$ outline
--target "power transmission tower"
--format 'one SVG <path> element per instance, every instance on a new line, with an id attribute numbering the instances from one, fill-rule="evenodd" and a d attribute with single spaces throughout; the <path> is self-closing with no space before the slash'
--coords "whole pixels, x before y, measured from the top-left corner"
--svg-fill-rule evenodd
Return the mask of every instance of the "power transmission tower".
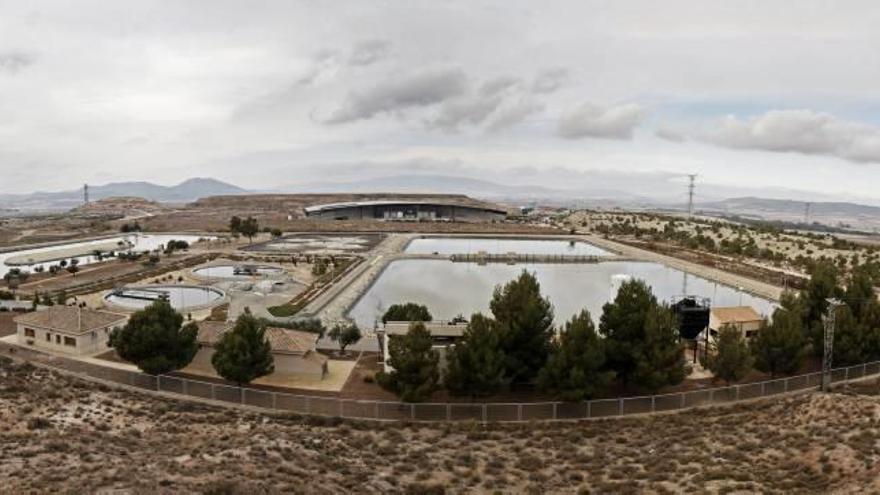
<path id="1" fill-rule="evenodd" d="M 689 181 L 688 188 L 688 214 L 689 218 L 693 218 L 693 204 L 695 185 L 695 179 L 698 174 L 688 174 Z"/>
<path id="2" fill-rule="evenodd" d="M 826 314 L 823 318 L 824 326 L 824 349 L 822 365 L 822 391 L 830 391 L 831 379 L 831 370 L 833 354 L 833 347 L 836 319 L 837 308 L 842 305 L 841 300 L 830 298 L 826 299 L 827 305 Z"/>
<path id="3" fill-rule="evenodd" d="M 84 184 L 83 190 L 84 200 L 84 204 L 88 204 L 89 202 L 89 189 L 88 184 Z"/>

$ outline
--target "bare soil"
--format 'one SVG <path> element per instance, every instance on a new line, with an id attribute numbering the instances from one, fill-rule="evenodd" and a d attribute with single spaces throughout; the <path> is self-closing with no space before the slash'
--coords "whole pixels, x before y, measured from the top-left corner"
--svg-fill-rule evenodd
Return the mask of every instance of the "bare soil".
<path id="1" fill-rule="evenodd" d="M 859 393 L 809 394 L 778 400 L 649 417 L 557 424 L 483 425 L 468 423 L 430 425 L 341 421 L 337 419 L 263 414 L 178 401 L 104 387 L 2 359 L 0 363 L 0 471 L 4 493 L 94 493 L 159 494 L 182 493 L 227 494 L 318 493 L 458 493 L 471 492 L 548 493 L 727 493 L 731 492 L 840 493 L 880 491 L 877 462 L 880 458 L 880 398 Z"/>

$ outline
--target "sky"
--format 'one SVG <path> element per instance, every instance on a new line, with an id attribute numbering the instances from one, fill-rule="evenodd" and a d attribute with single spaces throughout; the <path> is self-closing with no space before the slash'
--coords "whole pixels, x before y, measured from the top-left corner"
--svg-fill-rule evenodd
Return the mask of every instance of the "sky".
<path id="1" fill-rule="evenodd" d="M 468 176 L 508 183 L 575 189 L 588 187 L 593 177 L 655 178 L 679 194 L 684 176 L 695 172 L 702 187 L 758 188 L 774 196 L 793 195 L 880 202 L 880 15 L 880 3 L 873 1 L 625 1 L 319 1 L 23 1 L 0 0 L 0 193 L 71 189 L 83 184 L 135 180 L 172 184 L 191 177 L 212 177 L 255 189 L 406 173 Z"/>

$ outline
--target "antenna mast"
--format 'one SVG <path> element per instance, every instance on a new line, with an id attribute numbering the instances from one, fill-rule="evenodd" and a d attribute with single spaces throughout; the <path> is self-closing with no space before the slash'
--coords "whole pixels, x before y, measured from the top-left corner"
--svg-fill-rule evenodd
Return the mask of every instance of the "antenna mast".
<path id="1" fill-rule="evenodd" d="M 693 204 L 695 185 L 695 179 L 698 174 L 688 174 L 689 181 L 688 188 L 688 214 L 689 218 L 693 218 Z"/>

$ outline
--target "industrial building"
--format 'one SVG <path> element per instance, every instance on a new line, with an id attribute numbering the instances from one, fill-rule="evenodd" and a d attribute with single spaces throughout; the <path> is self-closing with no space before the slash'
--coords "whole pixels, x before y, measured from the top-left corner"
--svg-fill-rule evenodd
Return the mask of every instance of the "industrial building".
<path id="1" fill-rule="evenodd" d="M 321 204 L 304 208 L 305 215 L 310 218 L 334 220 L 373 220 L 396 221 L 440 221 L 463 222 L 487 222 L 500 221 L 506 218 L 507 211 L 490 205 L 464 204 L 458 202 L 437 200 L 429 201 L 381 200 Z"/>

